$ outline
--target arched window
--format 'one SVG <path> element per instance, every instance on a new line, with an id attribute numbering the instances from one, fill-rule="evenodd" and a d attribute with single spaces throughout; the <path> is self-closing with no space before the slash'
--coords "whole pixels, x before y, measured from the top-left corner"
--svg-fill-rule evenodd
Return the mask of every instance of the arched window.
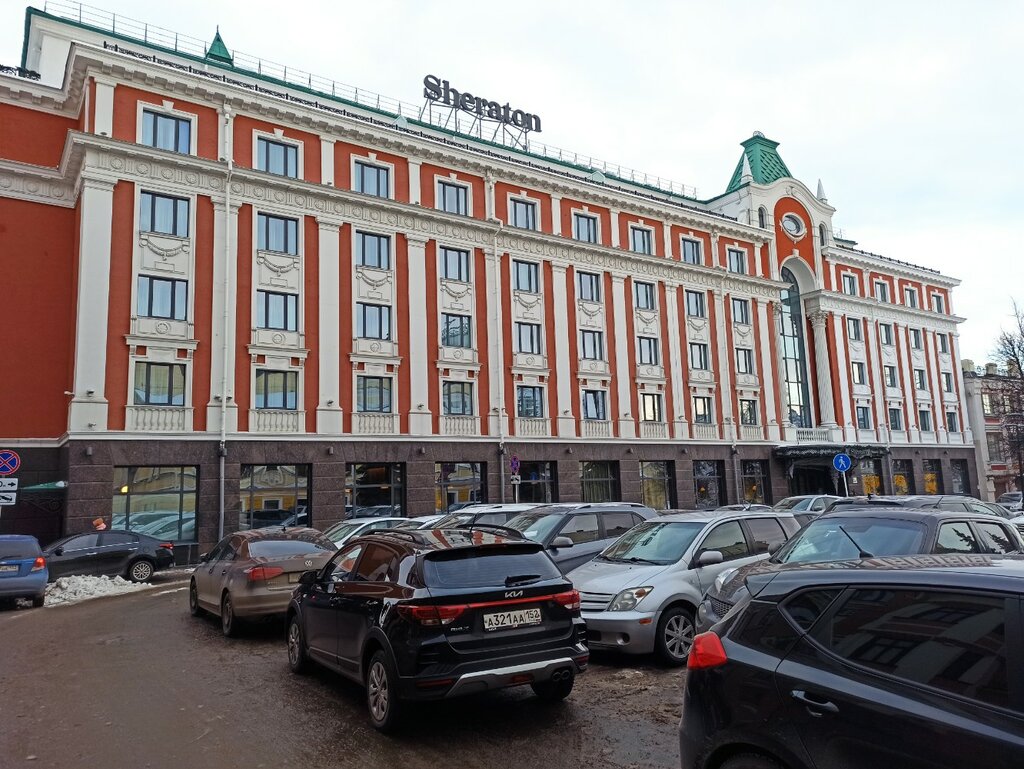
<path id="1" fill-rule="evenodd" d="M 767 229 L 767 210 L 763 207 L 758 208 L 758 226 L 763 229 Z"/>
<path id="2" fill-rule="evenodd" d="M 804 328 L 800 290 L 794 275 L 788 268 L 782 268 L 781 273 L 781 280 L 789 285 L 781 293 L 781 313 L 785 390 L 788 407 L 787 421 L 797 427 L 808 427 L 812 426 L 804 341 Z"/>
<path id="3" fill-rule="evenodd" d="M 825 225 L 823 223 L 819 225 L 819 234 L 820 244 L 823 248 L 826 244 L 826 238 L 827 234 Z"/>

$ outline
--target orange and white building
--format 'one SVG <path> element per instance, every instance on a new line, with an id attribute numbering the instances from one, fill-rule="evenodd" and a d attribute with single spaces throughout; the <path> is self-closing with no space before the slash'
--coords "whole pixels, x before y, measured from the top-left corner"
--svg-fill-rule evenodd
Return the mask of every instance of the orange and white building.
<path id="1" fill-rule="evenodd" d="M 837 233 L 826 194 L 792 177 L 771 139 L 749 137 L 725 193 L 703 200 L 679 185 L 531 143 L 528 149 L 450 128 L 406 105 L 229 51 L 217 35 L 212 46 L 64 2 L 28 10 L 22 66 L 0 68 L 0 242 L 4 364 L 0 443 L 23 458 L 18 503 L 0 514 L 0 524 L 50 535 L 87 528 L 97 516 L 160 536 L 207 546 L 222 531 L 303 514 L 318 527 L 342 518 L 347 507 L 383 505 L 420 515 L 464 501 L 626 499 L 660 506 L 695 507 L 836 488 L 830 457 L 843 449 L 854 457 L 849 490 L 975 492 L 974 448 L 966 422 L 952 291 L 958 281 L 926 268 L 863 251 Z"/>

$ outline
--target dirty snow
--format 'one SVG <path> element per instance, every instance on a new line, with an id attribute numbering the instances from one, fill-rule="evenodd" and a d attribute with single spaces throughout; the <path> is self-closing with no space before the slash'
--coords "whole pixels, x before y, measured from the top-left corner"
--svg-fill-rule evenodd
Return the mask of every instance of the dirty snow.
<path id="1" fill-rule="evenodd" d="M 119 576 L 112 577 L 102 576 L 70 576 L 58 578 L 54 583 L 46 585 L 45 607 L 74 603 L 94 598 L 133 592 L 151 587 L 151 585 L 144 583 L 133 583 Z"/>

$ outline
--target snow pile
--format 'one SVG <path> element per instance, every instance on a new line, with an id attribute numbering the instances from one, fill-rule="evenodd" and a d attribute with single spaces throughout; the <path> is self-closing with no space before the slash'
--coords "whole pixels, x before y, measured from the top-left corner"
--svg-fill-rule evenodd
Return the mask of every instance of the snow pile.
<path id="1" fill-rule="evenodd" d="M 70 576 L 59 578 L 53 583 L 46 586 L 45 606 L 52 606 L 73 603 L 104 596 L 133 592 L 151 587 L 144 583 L 132 583 L 119 576 L 112 577 L 102 576 Z"/>

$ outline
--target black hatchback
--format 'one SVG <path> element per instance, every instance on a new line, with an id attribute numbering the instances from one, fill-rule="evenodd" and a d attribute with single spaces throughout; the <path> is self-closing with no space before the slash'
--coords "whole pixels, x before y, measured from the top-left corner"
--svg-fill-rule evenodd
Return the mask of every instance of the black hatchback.
<path id="1" fill-rule="evenodd" d="M 289 665 L 294 672 L 304 672 L 312 660 L 365 686 L 371 723 L 383 732 L 395 728 L 406 701 L 440 699 L 529 683 L 541 699 L 561 700 L 570 694 L 576 675 L 585 670 L 589 657 L 579 595 L 537 542 L 482 529 L 445 529 L 441 530 L 383 530 L 361 537 L 343 547 L 323 568 L 303 573 L 288 608 L 287 631 Z"/>
<path id="2" fill-rule="evenodd" d="M 156 571 L 171 567 L 174 562 L 174 547 L 173 543 L 129 531 L 116 529 L 97 532 L 88 532 L 64 538 L 49 545 L 44 551 L 49 570 L 50 582 L 67 575 L 122 576 L 134 582 L 147 582 Z"/>
<path id="3" fill-rule="evenodd" d="M 979 554 L 946 556 L 926 555 L 795 565 L 747 577 L 748 594 L 713 631 L 696 636 L 690 656 L 679 732 L 682 769 L 879 769 L 883 767 L 954 769 L 1024 766 L 1024 657 L 1019 653 L 1024 636 L 1024 559 Z"/>

